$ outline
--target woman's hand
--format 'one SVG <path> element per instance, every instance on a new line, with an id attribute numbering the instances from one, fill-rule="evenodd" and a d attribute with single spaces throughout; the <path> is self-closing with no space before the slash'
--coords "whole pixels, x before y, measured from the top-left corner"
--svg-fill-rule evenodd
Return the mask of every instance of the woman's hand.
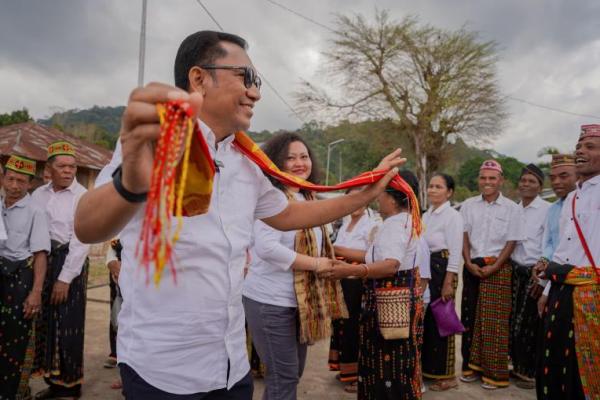
<path id="1" fill-rule="evenodd" d="M 441 298 L 444 303 L 455 298 L 455 294 L 454 277 L 457 275 L 453 273 L 447 272 L 444 280 L 441 292 Z"/>
<path id="2" fill-rule="evenodd" d="M 319 257 L 317 258 L 316 259 L 316 267 L 314 271 L 320 278 L 330 278 L 332 273 L 333 267 L 333 260 L 329 258 L 323 257 Z"/>

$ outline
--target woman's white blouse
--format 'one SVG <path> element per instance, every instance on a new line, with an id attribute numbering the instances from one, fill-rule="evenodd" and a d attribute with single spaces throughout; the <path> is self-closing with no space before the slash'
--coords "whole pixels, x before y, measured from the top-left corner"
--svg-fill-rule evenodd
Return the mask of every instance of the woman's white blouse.
<path id="1" fill-rule="evenodd" d="M 352 220 L 349 218 L 345 220 L 339 230 L 334 244 L 352 249 L 367 251 L 370 244 L 369 238 L 372 230 L 379 225 L 379 222 L 369 216 L 367 212 L 365 212 L 350 232 L 347 231 L 349 225 Z"/>
<path id="2" fill-rule="evenodd" d="M 244 282 L 243 295 L 255 301 L 267 304 L 285 307 L 297 307 L 297 303 L 294 285 L 294 273 L 291 267 L 296 258 L 297 254 L 294 250 L 297 231 L 289 231 L 285 232 L 277 230 L 260 221 L 256 221 L 254 225 L 253 238 L 253 244 L 250 250 L 250 265 Z M 318 227 L 313 229 L 315 236 L 319 254 L 322 246 L 322 230 Z M 301 193 L 295 195 L 297 201 L 306 201 Z"/>
<path id="3" fill-rule="evenodd" d="M 417 248 L 418 238 L 412 234 L 412 219 L 410 213 L 402 212 L 384 220 L 383 224 L 377 232 L 373 243 L 368 250 L 365 259 L 366 263 L 370 263 L 387 259 L 395 259 L 400 263 L 399 270 L 408 270 L 412 269 L 415 263 L 415 257 Z"/>
<path id="4" fill-rule="evenodd" d="M 447 271 L 457 273 L 462 260 L 463 232 L 463 220 L 461 214 L 452 207 L 450 202 L 446 202 L 435 210 L 428 209 L 423 216 L 424 232 L 424 237 L 432 253 L 442 250 L 447 249 L 449 253 Z"/>

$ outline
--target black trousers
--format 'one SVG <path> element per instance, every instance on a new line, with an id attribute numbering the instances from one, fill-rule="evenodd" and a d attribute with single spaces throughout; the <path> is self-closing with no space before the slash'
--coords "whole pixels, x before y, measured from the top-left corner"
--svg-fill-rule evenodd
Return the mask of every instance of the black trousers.
<path id="1" fill-rule="evenodd" d="M 119 365 L 123 386 L 122 392 L 126 400 L 252 400 L 253 392 L 253 383 L 250 371 L 241 381 L 237 382 L 229 391 L 225 388 L 209 392 L 183 395 L 174 394 L 166 392 L 154 387 L 144 380 L 130 367 L 126 364 L 120 363 Z"/>

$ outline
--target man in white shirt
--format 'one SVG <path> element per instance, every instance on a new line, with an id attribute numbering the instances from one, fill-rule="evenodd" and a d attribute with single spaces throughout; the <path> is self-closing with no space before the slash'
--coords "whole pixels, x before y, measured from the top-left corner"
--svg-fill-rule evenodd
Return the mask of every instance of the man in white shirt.
<path id="1" fill-rule="evenodd" d="M 247 43 L 238 36 L 220 32 L 202 31 L 191 35 L 182 42 L 175 60 L 175 81 L 178 88 L 163 84 L 153 83 L 133 91 L 123 117 L 120 142 L 111 162 L 102 172 L 96 183 L 97 187 L 86 194 L 79 204 L 76 219 L 76 233 L 85 243 L 107 240 L 119 232 L 123 248 L 119 283 L 123 297 L 123 307 L 119 315 L 118 356 L 123 382 L 123 391 L 127 399 L 252 399 L 252 384 L 246 351 L 242 297 L 243 269 L 254 221 L 258 219 L 279 230 L 290 230 L 321 225 L 342 217 L 372 200 L 382 191 L 404 161 L 397 151 L 384 159 L 379 168 L 391 169 L 384 179 L 360 192 L 329 200 L 288 203 L 282 192 L 273 187 L 257 166 L 233 146 L 233 133 L 249 128 L 253 107 L 260 98 L 260 80 L 246 52 Z M 206 214 L 184 218 L 181 234 L 174 251 L 177 267 L 177 284 L 167 272 L 158 288 L 148 286 L 134 251 L 142 228 L 144 193 L 148 192 L 153 159 L 153 144 L 160 132 L 156 104 L 176 99 L 187 102 L 194 112 L 211 154 L 217 165 L 210 205 Z"/>
<path id="2" fill-rule="evenodd" d="M 483 381 L 482 387 L 490 390 L 509 386 L 508 356 L 509 352 L 509 322 L 511 310 L 511 286 L 512 268 L 508 261 L 518 241 L 523 239 L 522 208 L 502 195 L 501 190 L 504 179 L 501 165 L 496 160 L 485 160 L 479 169 L 479 188 L 481 195 L 466 200 L 461 208 L 464 224 L 463 259 L 464 257 L 463 287 L 461 320 L 466 329 L 462 336 L 463 373 L 460 379 L 465 382 L 474 382 L 480 374 Z"/>
<path id="3" fill-rule="evenodd" d="M 518 242 L 512 255 L 513 267 L 512 305 L 511 324 L 511 357 L 513 365 L 513 374 L 520 379 L 516 384 L 519 388 L 534 389 L 535 359 L 532 355 L 536 351 L 540 321 L 537 311 L 537 301 L 543 290 L 543 286 L 537 283 L 536 279 L 532 277 L 532 269 L 542 255 L 542 241 L 544 234 L 546 217 L 550 204 L 539 196 L 543 187 L 544 175 L 540 168 L 532 163 L 522 169 L 518 187 L 521 200 L 519 204 L 523 209 L 525 239 Z"/>
<path id="4" fill-rule="evenodd" d="M 31 370 L 31 357 L 26 356 L 33 351 L 34 320 L 41 308 L 41 297 L 47 261 L 47 255 L 50 250 L 50 240 L 46 219 L 43 211 L 34 205 L 28 192 L 36 170 L 35 161 L 14 154 L 8 159 L 6 175 L 3 179 L 6 195 L 2 202 L 0 221 L 4 221 L 8 232 L 8 237 L 0 240 L 0 399 L 19 399 L 30 398 L 28 383 Z"/>
<path id="5" fill-rule="evenodd" d="M 31 195 L 34 203 L 45 212 L 48 222 L 52 247 L 49 259 L 43 294 L 43 308 L 36 338 L 36 360 L 34 366 L 35 372 L 42 374 L 49 387 L 36 394 L 35 399 L 51 399 L 57 397 L 71 397 L 78 398 L 81 394 L 81 385 L 83 378 L 84 333 L 87 281 L 87 257 L 90 245 L 82 244 L 75 236 L 73 230 L 75 208 L 80 197 L 86 190 L 75 178 L 77 168 L 74 145 L 63 140 L 49 144 L 47 166 L 51 174 L 52 181 L 40 187 Z"/>
<path id="6" fill-rule="evenodd" d="M 600 296 L 600 272 L 597 267 L 600 257 L 600 124 L 582 126 L 579 140 L 576 146 L 575 165 L 579 180 L 576 189 L 566 197 L 560 218 L 560 239 L 551 261 L 545 270 L 545 275 L 552 283 L 547 304 L 543 332 L 543 341 L 536 379 L 536 384 L 538 399 L 550 400 L 559 399 L 600 399 L 600 382 L 597 375 L 600 370 L 600 354 L 598 347 Z"/>

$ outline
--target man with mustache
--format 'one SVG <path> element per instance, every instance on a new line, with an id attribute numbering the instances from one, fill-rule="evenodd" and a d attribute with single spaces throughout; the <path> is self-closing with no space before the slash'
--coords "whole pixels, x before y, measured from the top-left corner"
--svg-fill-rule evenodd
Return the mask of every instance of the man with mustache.
<path id="1" fill-rule="evenodd" d="M 76 232 L 85 243 L 108 240 L 118 233 L 123 246 L 119 285 L 124 299 L 119 318 L 117 353 L 126 399 L 251 399 L 253 390 L 247 354 L 242 301 L 243 270 L 254 221 L 259 219 L 274 228 L 285 231 L 321 225 L 336 220 L 367 204 L 383 191 L 403 161 L 398 150 L 385 158 L 378 168 L 390 170 L 385 178 L 361 191 L 334 199 L 306 202 L 288 202 L 284 194 L 273 186 L 258 167 L 238 150 L 233 142 L 235 132 L 249 128 L 254 106 L 260 99 L 260 79 L 246 51 L 248 43 L 239 36 L 222 32 L 200 31 L 183 39 L 175 59 L 175 86 L 153 83 L 133 91 L 123 116 L 119 147 L 97 180 L 96 187 L 81 199 L 76 216 Z M 142 226 L 145 196 L 151 177 L 155 143 L 161 130 L 155 104 L 180 99 L 191 108 L 217 167 L 208 211 L 204 214 L 184 218 L 180 238 L 175 246 L 173 256 L 177 263 L 177 282 L 167 270 L 158 288 L 148 287 L 135 253 Z M 332 265 L 317 264 L 313 268 L 332 270 Z"/>
<path id="2" fill-rule="evenodd" d="M 463 373 L 460 379 L 464 382 L 475 382 L 481 374 L 483 388 L 490 390 L 509 386 L 508 360 L 509 352 L 509 322 L 511 311 L 511 287 L 512 267 L 508 262 L 517 242 L 523 239 L 522 226 L 523 210 L 516 203 L 502 195 L 501 190 L 504 179 L 501 165 L 495 160 L 485 160 L 479 169 L 479 189 L 481 194 L 466 200 L 461 208 L 464 224 L 463 256 L 464 260 L 461 320 L 466 329 L 462 336 Z"/>
<path id="3" fill-rule="evenodd" d="M 513 298 L 511 320 L 511 347 L 510 352 L 513 365 L 513 374 L 519 379 L 516 384 L 519 388 L 528 389 L 534 389 L 535 363 L 535 354 L 538 336 L 539 318 L 537 310 L 537 300 L 545 287 L 532 278 L 532 270 L 542 254 L 542 241 L 544 236 L 546 217 L 550 204 L 539 196 L 543 188 L 544 174 L 540 168 L 533 164 L 529 164 L 522 169 L 518 185 L 524 217 L 524 240 L 518 242 L 512 255 L 513 273 Z"/>
<path id="4" fill-rule="evenodd" d="M 566 196 L 560 217 L 560 239 L 551 261 L 543 269 L 543 276 L 551 280 L 551 284 L 544 322 L 544 332 L 537 376 L 537 399 L 549 400 L 560 399 L 600 399 L 600 342 L 597 337 L 600 330 L 599 312 L 600 308 L 600 272 L 597 267 L 600 256 L 600 124 L 582 125 L 575 153 L 575 168 L 579 179 L 575 190 Z"/>

